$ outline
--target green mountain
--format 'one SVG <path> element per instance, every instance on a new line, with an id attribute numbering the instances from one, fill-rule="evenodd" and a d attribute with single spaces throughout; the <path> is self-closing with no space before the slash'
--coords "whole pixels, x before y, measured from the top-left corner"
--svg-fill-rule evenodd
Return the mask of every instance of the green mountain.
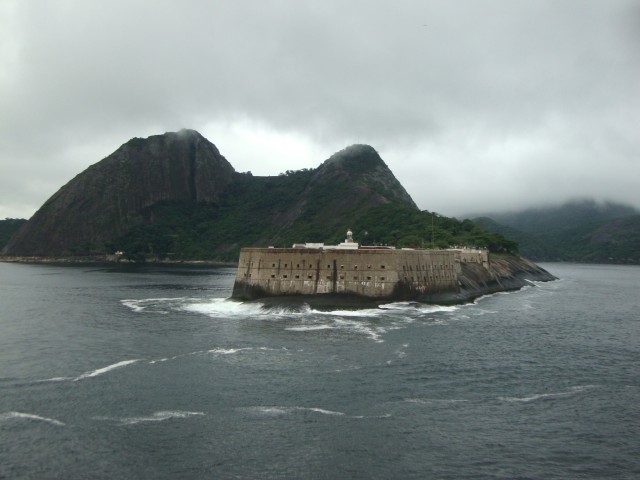
<path id="1" fill-rule="evenodd" d="M 20 228 L 23 225 L 28 221 L 24 219 L 20 219 L 6 218 L 4 220 L 0 220 L 0 251 L 8 243 L 10 239 Z"/>
<path id="2" fill-rule="evenodd" d="M 333 155 L 318 167 L 264 177 L 236 172 L 215 146 L 194 130 L 130 140 L 109 156 L 78 175 L 50 198 L 4 248 L 3 254 L 21 256 L 74 256 L 99 255 L 122 251 L 129 259 L 142 260 L 151 258 L 236 260 L 240 248 L 246 246 L 289 246 L 296 242 L 337 242 L 343 240 L 346 230 L 351 228 L 357 241 L 400 246 L 448 246 L 454 244 L 487 246 L 496 251 L 517 251 L 517 244 L 483 229 L 469 220 L 462 222 L 420 210 L 374 149 L 367 145 L 353 145 Z"/>
<path id="3" fill-rule="evenodd" d="M 496 232 L 518 241 L 521 253 L 525 256 L 539 261 L 567 261 L 609 263 L 640 263 L 640 212 L 632 207 L 609 202 L 599 203 L 592 200 L 572 201 L 561 206 L 527 210 L 505 214 L 487 215 L 474 220 L 489 231 Z"/>

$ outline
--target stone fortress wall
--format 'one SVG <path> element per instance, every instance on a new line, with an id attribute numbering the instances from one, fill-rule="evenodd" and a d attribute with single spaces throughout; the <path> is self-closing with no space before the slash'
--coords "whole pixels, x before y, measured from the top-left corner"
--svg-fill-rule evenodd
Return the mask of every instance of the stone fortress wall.
<path id="1" fill-rule="evenodd" d="M 375 299 L 413 299 L 419 296 L 458 290 L 458 276 L 461 270 L 460 262 L 472 262 L 488 267 L 488 252 L 481 250 L 453 249 L 449 250 L 396 249 L 381 247 L 364 247 L 353 244 L 344 243 L 334 248 L 311 244 L 313 248 L 301 246 L 297 248 L 245 248 L 241 250 L 233 294 L 234 298 L 249 299 L 273 296 L 297 295 L 340 294 L 354 295 Z"/>

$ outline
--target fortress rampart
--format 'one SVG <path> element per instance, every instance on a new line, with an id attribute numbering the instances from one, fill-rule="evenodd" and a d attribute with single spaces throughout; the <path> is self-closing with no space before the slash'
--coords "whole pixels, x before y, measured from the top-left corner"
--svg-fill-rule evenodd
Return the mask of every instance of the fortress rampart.
<path id="1" fill-rule="evenodd" d="M 483 250 L 466 251 L 461 249 L 451 250 L 438 250 L 396 249 L 381 247 L 360 247 L 354 244 L 334 248 L 311 244 L 320 248 L 245 248 L 241 250 L 238 268 L 232 297 L 242 299 L 251 299 L 276 296 L 334 294 L 351 295 L 376 300 L 410 300 L 433 295 L 458 291 L 458 276 L 461 271 L 461 262 L 471 262 L 488 267 L 488 254 Z"/>

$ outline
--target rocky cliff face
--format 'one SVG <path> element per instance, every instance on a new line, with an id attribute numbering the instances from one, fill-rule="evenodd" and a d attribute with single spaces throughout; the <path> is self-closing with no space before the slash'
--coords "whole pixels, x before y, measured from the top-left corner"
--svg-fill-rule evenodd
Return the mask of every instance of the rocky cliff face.
<path id="1" fill-rule="evenodd" d="M 11 240 L 2 252 L 8 255 L 81 255 L 104 250 L 104 245 L 123 234 L 132 226 L 140 222 L 139 211 L 163 200 L 174 201 L 216 202 L 232 180 L 234 170 L 213 144 L 193 130 L 183 130 L 179 132 L 153 136 L 146 139 L 135 138 L 124 144 L 110 156 L 93 165 L 66 184 L 45 203 Z"/>

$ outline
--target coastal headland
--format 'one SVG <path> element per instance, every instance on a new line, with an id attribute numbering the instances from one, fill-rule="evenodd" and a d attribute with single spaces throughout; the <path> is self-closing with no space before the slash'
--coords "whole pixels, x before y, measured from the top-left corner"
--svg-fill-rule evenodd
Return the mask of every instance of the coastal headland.
<path id="1" fill-rule="evenodd" d="M 270 298 L 290 301 L 356 303 L 366 302 L 381 303 L 392 301 L 415 301 L 441 304 L 464 303 L 486 294 L 519 289 L 536 281 L 548 281 L 556 279 L 550 273 L 530 261 L 515 255 L 490 255 L 485 249 L 446 249 L 440 250 L 361 247 L 347 240 L 338 246 L 326 247 L 320 244 L 309 247 L 279 248 L 246 248 L 241 251 L 232 297 L 241 300 L 259 300 Z"/>

